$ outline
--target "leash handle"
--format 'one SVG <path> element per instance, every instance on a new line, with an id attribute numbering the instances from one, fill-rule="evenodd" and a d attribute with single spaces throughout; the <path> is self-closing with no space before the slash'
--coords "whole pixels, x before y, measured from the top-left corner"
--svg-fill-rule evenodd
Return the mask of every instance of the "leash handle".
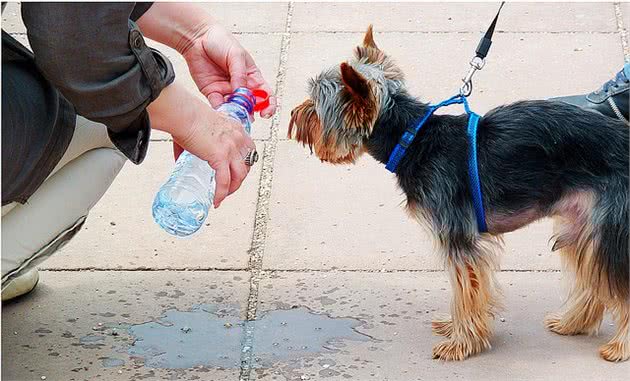
<path id="1" fill-rule="evenodd" d="M 476 54 L 470 62 L 470 68 L 466 76 L 462 79 L 463 83 L 458 93 L 462 96 L 467 97 L 472 93 L 473 87 L 472 78 L 475 72 L 482 69 L 485 64 L 485 58 L 487 55 L 492 44 L 492 38 L 500 12 L 506 1 L 502 1 L 495 17 L 491 23 L 483 37 L 481 39 L 475 51 Z"/>

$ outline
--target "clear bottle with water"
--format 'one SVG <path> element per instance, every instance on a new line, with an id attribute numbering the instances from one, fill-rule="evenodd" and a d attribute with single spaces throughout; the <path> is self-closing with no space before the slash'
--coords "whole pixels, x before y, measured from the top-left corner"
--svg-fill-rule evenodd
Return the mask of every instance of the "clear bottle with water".
<path id="1" fill-rule="evenodd" d="M 165 184 L 159 190 L 152 205 L 152 212 L 155 222 L 167 232 L 180 237 L 188 236 L 198 231 L 203 224 L 213 203 L 216 185 L 215 178 L 215 170 L 205 161 L 185 150 L 176 161 L 175 168 Z M 256 103 L 256 96 L 247 88 L 238 88 L 228 97 L 227 101 L 219 107 L 218 111 L 240 122 L 248 134 L 250 134 L 251 124 L 250 115 L 259 110 L 263 102 Z"/>

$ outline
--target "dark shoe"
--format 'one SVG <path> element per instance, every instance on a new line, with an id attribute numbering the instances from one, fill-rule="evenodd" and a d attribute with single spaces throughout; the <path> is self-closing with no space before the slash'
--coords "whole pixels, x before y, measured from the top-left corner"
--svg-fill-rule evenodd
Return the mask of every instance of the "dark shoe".
<path id="1" fill-rule="evenodd" d="M 593 110 L 610 117 L 620 119 L 630 126 L 628 119 L 629 102 L 630 94 L 630 81 L 622 69 L 615 77 L 607 82 L 599 89 L 586 95 L 578 95 L 552 98 L 552 99 L 579 106 L 583 108 Z"/>

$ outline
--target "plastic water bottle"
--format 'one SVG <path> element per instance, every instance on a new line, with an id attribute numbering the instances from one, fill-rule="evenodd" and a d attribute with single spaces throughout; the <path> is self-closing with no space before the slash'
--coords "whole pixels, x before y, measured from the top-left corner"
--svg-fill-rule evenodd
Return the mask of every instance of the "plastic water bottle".
<path id="1" fill-rule="evenodd" d="M 152 212 L 155 222 L 167 232 L 180 237 L 188 236 L 198 231 L 206 219 L 214 198 L 216 186 L 215 177 L 215 170 L 205 161 L 185 150 L 176 161 L 175 168 L 166 183 L 159 190 L 152 205 Z M 268 106 L 268 96 L 261 90 L 251 91 L 245 88 L 238 88 L 228 97 L 227 101 L 219 107 L 218 111 L 240 122 L 248 134 L 250 134 L 251 124 L 250 114 Z M 257 102 L 257 97 L 262 100 Z"/>

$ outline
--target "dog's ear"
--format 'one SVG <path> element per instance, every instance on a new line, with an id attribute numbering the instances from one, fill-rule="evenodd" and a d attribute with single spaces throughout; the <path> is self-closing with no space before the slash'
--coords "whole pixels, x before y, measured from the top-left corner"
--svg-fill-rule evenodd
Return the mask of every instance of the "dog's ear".
<path id="1" fill-rule="evenodd" d="M 363 42 L 363 47 L 368 48 L 378 49 L 373 37 L 373 28 L 372 24 L 370 24 L 365 34 Z"/>
<path id="2" fill-rule="evenodd" d="M 404 80 L 404 76 L 402 72 L 390 57 L 386 55 L 386 53 L 379 49 L 374 40 L 373 35 L 373 29 L 372 25 L 369 25 L 364 37 L 362 46 L 357 46 L 354 52 L 357 59 L 358 60 L 365 63 L 380 64 L 387 79 L 402 81 Z"/>
<path id="3" fill-rule="evenodd" d="M 370 97 L 370 86 L 366 78 L 355 70 L 352 66 L 345 62 L 343 62 L 340 67 L 341 73 L 341 78 L 345 88 L 353 97 L 362 99 L 366 99 Z"/>
<path id="4" fill-rule="evenodd" d="M 355 54 L 356 58 L 360 60 L 364 60 L 370 63 L 380 63 L 385 60 L 385 56 L 383 52 L 378 48 L 374 40 L 373 33 L 373 28 L 371 24 L 370 24 L 364 36 L 363 42 L 361 46 L 357 46 L 355 50 Z"/>
<path id="5" fill-rule="evenodd" d="M 343 116 L 344 114 L 344 125 L 355 130 L 361 138 L 367 137 L 371 132 L 377 117 L 379 108 L 376 93 L 377 89 L 362 75 L 358 72 L 350 65 L 345 62 L 341 64 L 341 78 L 344 85 L 342 92 L 343 98 L 345 101 Z"/>

